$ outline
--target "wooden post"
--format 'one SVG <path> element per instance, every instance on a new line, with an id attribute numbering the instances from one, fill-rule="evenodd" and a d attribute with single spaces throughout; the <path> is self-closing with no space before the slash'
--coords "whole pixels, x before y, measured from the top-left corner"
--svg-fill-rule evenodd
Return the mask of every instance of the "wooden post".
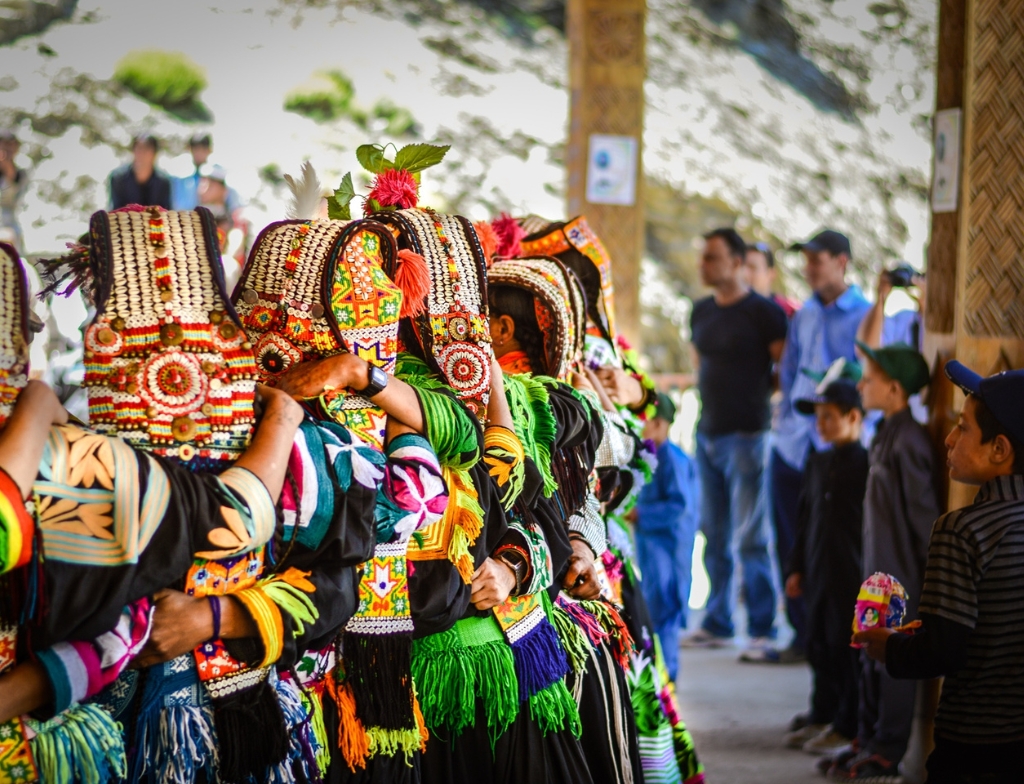
<path id="1" fill-rule="evenodd" d="M 567 29 L 570 51 L 570 82 L 571 94 L 569 142 L 567 158 L 568 178 L 568 218 L 583 213 L 612 256 L 616 328 L 637 348 L 640 344 L 639 293 L 639 273 L 644 244 L 642 141 L 644 102 L 646 0 L 569 0 L 567 7 Z M 587 197 L 587 177 L 591 137 L 594 133 L 635 139 L 636 188 L 634 202 L 630 205 L 588 202 Z"/>
<path id="2" fill-rule="evenodd" d="M 955 357 L 984 375 L 1024 366 L 1024 224 L 1020 219 L 1024 208 L 1024 0 L 966 0 L 963 92 L 964 136 L 956 270 Z M 950 492 L 950 508 L 961 507 L 972 500 L 976 489 L 953 483 Z"/>

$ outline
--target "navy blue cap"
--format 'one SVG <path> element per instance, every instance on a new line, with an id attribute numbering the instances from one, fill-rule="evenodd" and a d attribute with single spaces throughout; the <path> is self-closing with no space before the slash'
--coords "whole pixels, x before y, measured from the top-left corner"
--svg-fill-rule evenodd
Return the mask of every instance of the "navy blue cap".
<path id="1" fill-rule="evenodd" d="M 837 380 L 827 385 L 823 390 L 808 398 L 798 399 L 794 405 L 798 412 L 805 415 L 814 415 L 816 405 L 831 403 L 847 409 L 856 408 L 863 411 L 860 395 L 855 384 L 847 380 Z"/>
<path id="2" fill-rule="evenodd" d="M 981 400 L 1000 424 L 1016 438 L 1018 442 L 1024 443 L 1024 370 L 1005 371 L 988 377 L 982 377 L 958 361 L 952 360 L 945 365 L 945 372 L 948 378 L 966 393 L 972 394 Z"/>
<path id="3" fill-rule="evenodd" d="M 827 229 L 820 232 L 806 242 L 793 244 L 790 249 L 801 251 L 805 250 L 815 252 L 825 251 L 835 255 L 845 254 L 852 258 L 851 242 L 847 236 L 837 231 Z"/>

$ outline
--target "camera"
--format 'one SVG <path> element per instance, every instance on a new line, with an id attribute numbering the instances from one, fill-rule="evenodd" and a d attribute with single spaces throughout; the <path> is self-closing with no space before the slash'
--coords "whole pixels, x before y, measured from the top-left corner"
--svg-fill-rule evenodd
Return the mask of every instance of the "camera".
<path id="1" fill-rule="evenodd" d="M 902 288 L 907 288 L 913 285 L 913 278 L 918 275 L 917 271 L 908 264 L 903 263 L 885 273 L 893 287 Z"/>

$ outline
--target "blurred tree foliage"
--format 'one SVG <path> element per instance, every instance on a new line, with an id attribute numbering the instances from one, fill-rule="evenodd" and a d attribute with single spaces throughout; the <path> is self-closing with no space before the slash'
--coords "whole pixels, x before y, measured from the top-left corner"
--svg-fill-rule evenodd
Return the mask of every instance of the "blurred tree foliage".
<path id="1" fill-rule="evenodd" d="M 355 100 L 355 89 L 351 80 L 342 70 L 332 69 L 315 73 L 307 83 L 296 88 L 285 97 L 284 109 L 320 123 L 328 123 L 340 120 L 348 120 L 364 131 L 381 132 L 396 138 L 419 136 L 419 127 L 411 112 L 387 99 L 381 99 L 369 110 L 362 108 Z"/>
<path id="2" fill-rule="evenodd" d="M 206 75 L 203 69 L 182 53 L 162 50 L 135 50 L 130 52 L 118 62 L 114 74 L 115 81 L 147 102 L 185 121 L 209 122 L 213 116 L 199 98 L 207 85 Z"/>

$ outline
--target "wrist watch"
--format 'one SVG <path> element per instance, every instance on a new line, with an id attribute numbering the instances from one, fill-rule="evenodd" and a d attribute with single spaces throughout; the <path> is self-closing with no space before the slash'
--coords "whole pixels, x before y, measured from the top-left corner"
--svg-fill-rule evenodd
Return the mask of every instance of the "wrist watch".
<path id="1" fill-rule="evenodd" d="M 515 581 L 515 585 L 511 593 L 513 595 L 518 595 L 520 589 L 521 589 L 524 576 L 525 567 L 525 563 L 518 558 L 511 558 L 505 553 L 500 553 L 496 559 L 507 565 L 513 573 Z"/>
<path id="2" fill-rule="evenodd" d="M 388 381 L 388 374 L 380 368 L 369 363 L 368 384 L 363 390 L 355 390 L 356 394 L 368 398 L 370 398 L 380 393 L 386 388 Z"/>

